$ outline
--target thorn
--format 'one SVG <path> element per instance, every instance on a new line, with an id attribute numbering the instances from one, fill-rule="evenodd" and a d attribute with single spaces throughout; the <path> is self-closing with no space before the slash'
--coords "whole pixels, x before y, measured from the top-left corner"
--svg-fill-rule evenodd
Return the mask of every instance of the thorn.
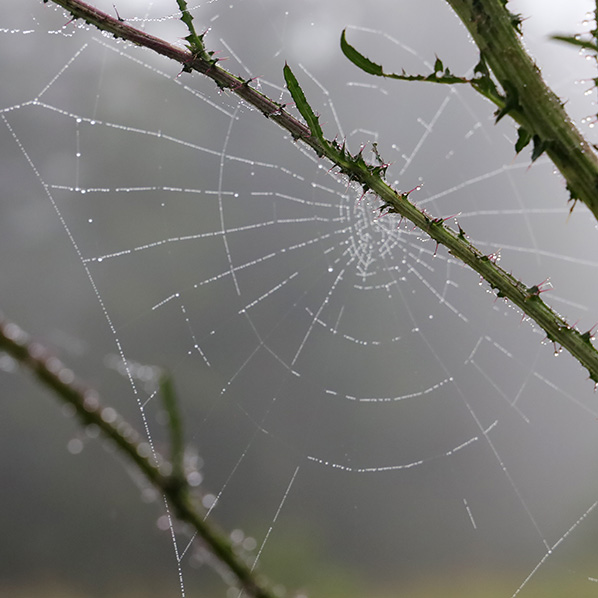
<path id="1" fill-rule="evenodd" d="M 598 324 L 597 322 L 594 326 L 584 333 L 581 336 L 584 341 L 589 342 L 593 341 L 595 338 L 596 329 L 598 328 Z"/>
<path id="2" fill-rule="evenodd" d="M 115 4 L 112 4 L 113 8 L 115 11 L 117 16 L 117 20 L 120 22 L 125 22 L 125 20 L 121 18 Z"/>
<path id="3" fill-rule="evenodd" d="M 549 277 L 537 285 L 533 285 L 527 289 L 528 294 L 528 298 L 538 297 L 542 293 L 551 290 L 553 287 L 550 281 Z M 545 286 L 546 284 L 546 288 L 542 288 Z"/>
<path id="4" fill-rule="evenodd" d="M 359 205 L 362 200 L 367 194 L 370 191 L 368 190 L 364 191 L 363 191 L 361 195 L 358 199 L 356 203 L 356 205 Z"/>
<path id="5" fill-rule="evenodd" d="M 455 219 L 455 221 L 457 224 L 458 226 L 458 222 L 456 220 L 457 217 L 461 215 L 462 212 L 460 212 L 455 214 L 444 218 L 443 221 L 444 222 L 449 221 L 447 220 Z"/>
<path id="6" fill-rule="evenodd" d="M 407 192 L 401 192 L 400 195 L 401 195 L 405 198 L 408 198 L 411 193 L 417 191 L 419 191 L 423 186 L 423 184 L 420 184 L 409 191 Z"/>

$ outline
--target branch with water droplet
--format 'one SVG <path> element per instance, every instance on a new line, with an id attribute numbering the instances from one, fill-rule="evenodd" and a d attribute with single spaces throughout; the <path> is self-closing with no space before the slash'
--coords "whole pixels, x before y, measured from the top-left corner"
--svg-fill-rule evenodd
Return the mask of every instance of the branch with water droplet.
<path id="1" fill-rule="evenodd" d="M 87 387 L 77 379 L 73 372 L 40 344 L 35 342 L 15 324 L 6 320 L 0 313 L 0 351 L 4 351 L 24 368 L 34 374 L 41 384 L 49 390 L 62 402 L 71 406 L 83 426 L 95 425 L 103 436 L 113 442 L 120 453 L 130 460 L 157 490 L 163 494 L 178 519 L 189 524 L 203 540 L 217 558 L 229 568 L 244 591 L 255 598 L 279 598 L 257 574 L 237 554 L 232 544 L 225 535 L 212 524 L 206 522 L 199 502 L 195 499 L 183 468 L 183 433 L 172 382 L 166 374 L 161 379 L 160 386 L 165 407 L 169 417 L 172 464 L 150 449 L 139 434 L 112 407 L 104 407 L 97 392 Z"/>
<path id="2" fill-rule="evenodd" d="M 268 118 L 289 132 L 294 140 L 307 144 L 321 157 L 327 157 L 350 181 L 360 185 L 364 193 L 374 193 L 382 202 L 382 210 L 388 213 L 395 213 L 407 219 L 480 275 L 501 298 L 509 299 L 545 331 L 547 338 L 565 348 L 589 373 L 591 379 L 598 384 L 598 353 L 588 339 L 549 307 L 537 294 L 531 293 L 528 286 L 500 267 L 470 243 L 461 227 L 456 232 L 448 226 L 444 217 L 433 217 L 410 202 L 407 193 L 397 191 L 387 184 L 384 178 L 387 166 L 376 151 L 376 164 L 367 163 L 360 152 L 352 155 L 345 145 L 325 138 L 317 117 L 289 66 L 285 65 L 283 72 L 289 92 L 306 124 L 295 118 L 282 105 L 250 86 L 250 82 L 223 69 L 209 52 L 196 54 L 177 47 L 137 29 L 78 0 L 51 0 L 69 11 L 76 18 L 80 18 L 117 37 L 145 47 L 179 62 L 185 71 L 196 71 L 212 79 L 220 89 L 228 90 L 259 110 Z M 462 19 L 472 10 L 470 5 L 473 0 L 447 0 Z M 510 15 L 502 5 L 500 9 L 505 25 L 515 37 L 518 33 Z M 479 46 L 484 58 L 500 81 L 505 81 L 495 72 L 494 61 L 488 59 L 486 46 Z M 483 8 L 480 0 L 475 7 L 476 19 Z M 598 197 L 594 189 L 593 200 L 598 215 Z M 483 4 L 494 5 L 495 0 L 483 0 Z M 545 147 L 538 145 L 534 152 L 544 151 Z M 594 173 L 598 181 L 598 167 Z M 531 63 L 526 53 L 525 59 Z M 569 121 L 562 126 L 568 127 Z"/>

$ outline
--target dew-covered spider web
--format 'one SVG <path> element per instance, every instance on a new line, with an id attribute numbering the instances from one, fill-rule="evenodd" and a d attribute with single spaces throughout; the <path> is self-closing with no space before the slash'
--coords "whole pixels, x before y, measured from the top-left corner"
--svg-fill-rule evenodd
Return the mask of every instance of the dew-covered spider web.
<path id="1" fill-rule="evenodd" d="M 250 563 L 293 596 L 594 596 L 598 590 L 598 438 L 598 402 L 586 372 L 509 303 L 497 298 L 480 278 L 398 216 L 379 214 L 377 202 L 255 110 L 203 77 L 180 72 L 180 66 L 70 20 L 62 9 L 33 0 L 10 0 L 3 5 L 0 105 L 3 189 L 0 228 L 2 311 L 46 344 L 144 434 L 151 449 L 168 453 L 168 430 L 155 383 L 161 368 L 173 374 L 185 426 L 189 472 L 211 521 L 226 529 Z M 227 68 L 296 114 L 281 72 L 288 61 L 330 138 L 338 138 L 373 161 L 372 142 L 389 166 L 387 179 L 435 218 L 439 216 L 529 285 L 543 283 L 543 298 L 583 332 L 598 323 L 598 261 L 595 220 L 580 205 L 570 214 L 564 182 L 544 156 L 531 166 L 528 150 L 515 157 L 516 128 L 506 117 L 495 127 L 492 107 L 466 88 L 379 80 L 357 70 L 340 54 L 339 37 L 345 27 L 351 43 L 390 71 L 429 74 L 437 54 L 455 74 L 470 73 L 478 57 L 463 28 L 443 0 L 389 2 L 216 0 L 190 3 L 196 26 Z M 6 595 L 119 596 L 237 596 L 231 578 L 188 530 L 171 519 L 161 498 L 105 451 L 92 430 L 80 431 L 37 386 L 2 372 L 3 531 L 0 588 Z M 591 85 L 595 64 L 546 38 L 550 32 L 582 32 L 590 2 L 530 2 L 509 2 L 510 11 L 524 13 L 528 47 L 590 141 L 596 137 L 582 119 L 596 111 Z M 95 6 L 181 46 L 186 32 L 174 0 L 96 0 Z"/>

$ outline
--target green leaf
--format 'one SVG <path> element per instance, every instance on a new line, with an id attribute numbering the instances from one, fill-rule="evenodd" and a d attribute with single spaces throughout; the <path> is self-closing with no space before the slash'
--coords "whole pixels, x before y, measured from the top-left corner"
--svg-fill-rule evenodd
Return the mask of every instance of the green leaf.
<path id="1" fill-rule="evenodd" d="M 478 62 L 474 68 L 474 75 L 480 79 L 488 79 L 491 83 L 490 72 L 483 55 L 480 52 L 480 57 Z"/>
<path id="2" fill-rule="evenodd" d="M 519 103 L 518 93 L 515 87 L 506 80 L 503 85 L 506 95 L 504 102 L 504 106 L 495 113 L 496 118 L 495 123 L 496 124 L 506 115 L 513 110 L 518 111 L 522 109 Z"/>
<path id="3" fill-rule="evenodd" d="M 402 74 L 386 73 L 381 65 L 373 62 L 359 52 L 346 41 L 345 29 L 341 36 L 341 49 L 347 58 L 366 73 L 387 78 L 406 81 L 418 81 L 439 83 L 446 84 L 472 84 L 471 80 L 463 77 L 459 77 L 452 74 L 449 68 L 445 68 L 441 59 L 437 57 L 434 66 L 434 72 L 428 75 L 407 75 L 404 70 Z"/>
<path id="4" fill-rule="evenodd" d="M 287 87 L 300 113 L 305 120 L 310 130 L 312 136 L 325 143 L 323 133 L 319 123 L 319 118 L 316 116 L 308 102 L 296 78 L 289 67 L 285 62 L 283 72 Z"/>
<path id="5" fill-rule="evenodd" d="M 378 76 L 384 76 L 383 67 L 373 62 L 359 52 L 346 41 L 346 29 L 342 31 L 340 43 L 342 52 L 344 53 L 346 57 L 358 67 L 367 73 Z"/>
<path id="6" fill-rule="evenodd" d="M 184 445 L 183 425 L 178 408 L 176 395 L 172 378 L 167 374 L 162 374 L 159 383 L 163 404 L 168 416 L 168 424 L 170 433 L 171 445 L 171 459 L 173 467 L 173 475 L 179 479 L 184 479 L 184 467 L 183 463 L 185 446 Z"/>
<path id="7" fill-rule="evenodd" d="M 515 147 L 516 153 L 519 154 L 530 142 L 532 137 L 530 133 L 523 127 L 518 127 L 518 138 Z"/>
<path id="8" fill-rule="evenodd" d="M 564 35 L 552 35 L 551 39 L 564 42 L 579 47 L 591 50 L 598 53 L 598 45 L 595 40 L 589 41 L 583 40 L 578 38 L 574 36 Z"/>
<path id="9" fill-rule="evenodd" d="M 204 50 L 202 39 L 203 36 L 198 36 L 192 23 L 193 17 L 189 11 L 186 0 L 177 0 L 177 3 L 181 12 L 181 19 L 187 27 L 189 31 L 189 35 L 184 38 L 189 42 L 188 48 L 192 52 L 198 54 L 202 53 Z"/>

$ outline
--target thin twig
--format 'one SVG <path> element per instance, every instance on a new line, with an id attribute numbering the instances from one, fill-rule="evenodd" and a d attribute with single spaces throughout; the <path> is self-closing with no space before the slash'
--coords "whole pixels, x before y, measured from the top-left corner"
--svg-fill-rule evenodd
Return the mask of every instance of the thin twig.
<path id="1" fill-rule="evenodd" d="M 86 387 L 78 380 L 72 372 L 42 346 L 34 342 L 16 325 L 0 316 L 0 348 L 31 373 L 61 401 L 72 406 L 82 425 L 95 424 L 104 436 L 114 442 L 122 454 L 132 461 L 158 491 L 164 495 L 179 520 L 188 523 L 197 533 L 220 561 L 227 565 L 244 591 L 255 598 L 278 598 L 267 585 L 236 553 L 229 539 L 212 524 L 205 521 L 202 507 L 193 497 L 190 486 L 182 472 L 182 432 L 172 385 L 168 378 L 163 378 L 161 385 L 170 419 L 172 444 L 172 455 L 175 460 L 173 467 L 157 454 L 148 450 L 140 435 L 112 408 L 103 406 L 97 392 Z"/>

